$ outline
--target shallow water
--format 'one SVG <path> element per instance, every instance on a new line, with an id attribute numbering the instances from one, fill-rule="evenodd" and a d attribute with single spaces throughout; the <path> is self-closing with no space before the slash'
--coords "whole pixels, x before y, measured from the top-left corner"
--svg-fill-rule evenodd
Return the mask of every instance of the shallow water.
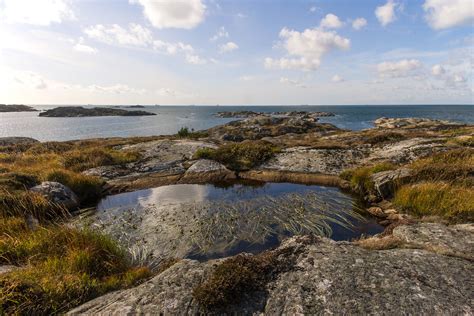
<path id="1" fill-rule="evenodd" d="M 286 111 L 326 111 L 336 113 L 335 117 L 322 118 L 321 121 L 332 123 L 341 128 L 357 130 L 373 127 L 373 120 L 383 116 L 394 117 L 424 117 L 436 119 L 444 119 L 473 124 L 474 120 L 474 105 L 383 105 L 377 106 L 355 105 L 353 106 L 148 106 L 144 110 L 158 114 L 154 116 L 132 117 L 92 117 L 70 118 L 57 118 L 39 117 L 37 112 L 0 113 L 0 137 L 13 136 L 33 137 L 41 141 L 56 141 L 103 137 L 120 137 L 174 134 L 182 127 L 186 126 L 198 130 L 205 129 L 228 122 L 234 119 L 215 118 L 214 114 L 220 111 L 236 111 L 247 110 L 263 112 Z M 38 109 L 48 109 L 56 106 L 33 106 Z"/>
<path id="2" fill-rule="evenodd" d="M 358 206 L 352 197 L 335 188 L 287 183 L 259 183 L 258 185 L 238 184 L 223 186 L 192 184 L 173 185 L 109 196 L 103 199 L 98 206 L 98 211 L 95 217 L 95 224 L 119 239 L 133 245 L 141 244 L 154 250 L 154 256 L 163 257 L 184 257 L 202 260 L 224 257 L 244 252 L 256 253 L 278 246 L 283 239 L 291 235 L 314 233 L 327 236 L 335 240 L 348 240 L 381 232 L 383 228 L 372 218 L 360 215 Z"/>

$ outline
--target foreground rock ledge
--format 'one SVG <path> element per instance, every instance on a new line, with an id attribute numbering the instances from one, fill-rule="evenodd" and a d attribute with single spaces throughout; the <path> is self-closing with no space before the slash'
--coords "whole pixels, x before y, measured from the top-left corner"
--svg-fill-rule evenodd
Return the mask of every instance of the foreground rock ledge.
<path id="1" fill-rule="evenodd" d="M 274 315 L 317 314 L 433 314 L 437 315 L 456 314 L 472 314 L 472 292 L 474 288 L 472 260 L 452 255 L 443 255 L 435 251 L 438 243 L 445 247 L 464 248 L 455 252 L 472 252 L 473 225 L 460 225 L 451 228 L 440 224 L 419 224 L 409 228 L 402 226 L 395 228 L 393 235 L 409 241 L 411 247 L 377 251 L 364 249 L 350 242 L 336 242 L 325 238 L 295 237 L 286 240 L 279 248 L 288 250 L 280 260 L 295 263 L 290 271 L 278 275 L 275 280 L 267 285 L 267 293 L 257 293 L 250 300 L 226 309 L 229 314 L 263 314 Z M 73 310 L 69 314 L 120 315 L 141 314 L 190 315 L 199 313 L 199 306 L 192 296 L 192 289 L 208 278 L 218 261 L 199 262 L 190 260 L 182 260 L 167 270 L 145 283 L 130 289 L 114 292 L 91 301 Z M 435 234 L 428 236 L 429 230 L 436 230 Z M 461 235 L 461 240 L 450 240 Z"/>

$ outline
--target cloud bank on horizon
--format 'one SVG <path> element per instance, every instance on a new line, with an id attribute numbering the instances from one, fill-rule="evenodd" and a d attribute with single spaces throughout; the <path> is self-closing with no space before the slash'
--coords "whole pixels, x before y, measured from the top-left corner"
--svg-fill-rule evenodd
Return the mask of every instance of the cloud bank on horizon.
<path id="1" fill-rule="evenodd" d="M 0 103 L 60 104 L 339 104 L 474 103 L 473 63 L 474 59 L 474 3 L 470 0 L 366 0 L 351 6 L 350 0 L 327 1 L 319 0 L 250 1 L 196 0 L 0 0 Z"/>

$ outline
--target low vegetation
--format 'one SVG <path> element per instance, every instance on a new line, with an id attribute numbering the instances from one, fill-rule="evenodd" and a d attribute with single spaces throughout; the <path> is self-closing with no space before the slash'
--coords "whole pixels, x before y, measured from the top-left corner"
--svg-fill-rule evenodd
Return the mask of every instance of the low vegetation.
<path id="1" fill-rule="evenodd" d="M 219 162 L 225 165 L 230 169 L 238 171 L 248 170 L 257 166 L 268 160 L 281 150 L 278 147 L 266 141 L 246 141 L 239 143 L 230 143 L 222 146 L 216 149 L 208 148 L 203 148 L 197 151 L 195 155 L 195 159 L 211 159 Z"/>
<path id="2" fill-rule="evenodd" d="M 444 182 L 423 182 L 415 184 L 407 185 L 402 187 L 395 193 L 394 204 L 404 211 L 418 216 L 437 215 L 452 221 L 474 221 L 474 190 L 472 186 L 467 187 Z"/>
<path id="3" fill-rule="evenodd" d="M 151 275 L 149 268 L 133 266 L 126 253 L 107 237 L 92 231 L 54 225 L 40 226 L 33 230 L 29 228 L 27 222 L 19 217 L 0 217 L 0 264 L 22 265 L 21 268 L 0 275 L 0 314 L 60 314 L 86 301 L 101 295 L 109 291 L 134 285 L 139 281 Z"/>
<path id="4" fill-rule="evenodd" d="M 340 174 L 341 178 L 350 182 L 351 188 L 355 191 L 363 195 L 370 194 L 374 193 L 375 190 L 373 181 L 371 180 L 371 176 L 376 173 L 384 171 L 393 170 L 397 168 L 394 164 L 388 162 L 384 162 L 371 166 L 362 167 L 345 171 Z"/>
<path id="5" fill-rule="evenodd" d="M 393 142 L 400 141 L 406 139 L 406 136 L 400 133 L 395 132 L 391 132 L 383 131 L 382 132 L 378 132 L 368 135 L 366 139 L 365 138 L 365 142 L 370 144 L 373 145 L 381 144 L 389 142 Z"/>
<path id="6" fill-rule="evenodd" d="M 194 129 L 191 129 L 191 130 L 187 127 L 182 127 L 178 132 L 177 134 L 179 138 L 183 138 L 196 139 L 208 137 L 210 135 L 205 131 L 194 131 Z"/>
<path id="7" fill-rule="evenodd" d="M 271 274 L 276 268 L 276 256 L 271 252 L 266 252 L 255 256 L 241 254 L 226 260 L 222 264 L 218 265 L 208 280 L 203 283 L 194 289 L 193 296 L 205 310 L 217 310 L 233 304 L 237 304 L 256 291 L 263 291 L 266 284 Z"/>

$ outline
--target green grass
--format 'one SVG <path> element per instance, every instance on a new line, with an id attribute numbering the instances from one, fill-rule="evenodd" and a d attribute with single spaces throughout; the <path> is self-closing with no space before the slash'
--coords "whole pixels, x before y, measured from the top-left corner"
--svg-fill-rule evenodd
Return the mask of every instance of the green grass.
<path id="1" fill-rule="evenodd" d="M 178 132 L 177 134 L 179 138 L 183 138 L 196 139 L 208 137 L 210 135 L 205 131 L 194 131 L 194 129 L 191 129 L 191 130 L 187 127 L 182 127 Z"/>
<path id="2" fill-rule="evenodd" d="M 134 267 L 123 250 L 109 238 L 92 231 L 54 225 L 42 226 L 33 231 L 28 229 L 24 219 L 9 217 L 11 218 L 0 218 L 0 264 L 23 265 L 20 269 L 0 275 L 0 314 L 53 314 L 62 313 L 86 301 L 101 295 L 109 291 L 134 285 L 142 279 L 151 275 L 147 267 Z"/>
<path id="3" fill-rule="evenodd" d="M 76 171 L 82 171 L 96 167 L 107 165 L 121 165 L 139 160 L 140 156 L 137 152 L 129 151 L 119 151 L 111 149 L 97 148 L 93 148 L 85 150 L 76 150 L 64 153 L 64 167 L 69 170 Z"/>
<path id="4" fill-rule="evenodd" d="M 454 185 L 444 182 L 424 182 L 420 183 L 402 186 L 396 193 L 393 201 L 395 205 L 404 211 L 418 216 L 435 215 L 457 222 L 470 221 L 474 221 L 474 190 L 472 186 L 467 187 Z"/>
<path id="5" fill-rule="evenodd" d="M 371 180 L 371 176 L 376 173 L 384 171 L 393 170 L 397 168 L 394 164 L 388 162 L 384 162 L 372 166 L 368 166 L 344 171 L 340 175 L 341 178 L 350 182 L 352 190 L 359 193 L 364 195 L 367 194 L 374 193 L 375 190 L 373 181 Z"/>
<path id="6" fill-rule="evenodd" d="M 240 143 L 232 143 L 224 145 L 216 149 L 206 148 L 199 149 L 196 153 L 194 158 L 199 159 L 209 159 L 217 161 L 225 165 L 230 169 L 237 171 L 242 171 L 251 169 L 272 158 L 277 153 L 281 150 L 278 147 L 266 141 L 245 141 Z"/>

